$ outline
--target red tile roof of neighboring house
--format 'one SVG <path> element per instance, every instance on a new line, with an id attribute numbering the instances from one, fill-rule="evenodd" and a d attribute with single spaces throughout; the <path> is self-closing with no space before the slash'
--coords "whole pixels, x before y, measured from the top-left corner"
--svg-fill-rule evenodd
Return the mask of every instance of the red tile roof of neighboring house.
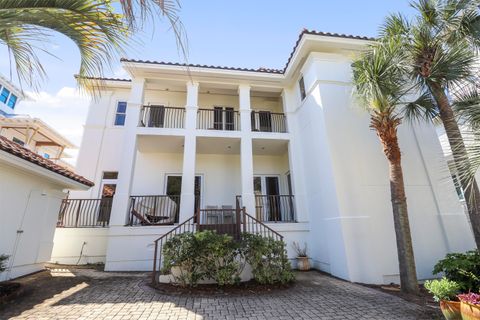
<path id="1" fill-rule="evenodd" d="M 55 163 L 50 160 L 46 159 L 39 155 L 16 143 L 5 138 L 0 136 L 0 150 L 11 154 L 25 160 L 44 168 L 53 172 L 61 175 L 75 181 L 88 186 L 93 186 L 94 183 L 83 177 Z"/>

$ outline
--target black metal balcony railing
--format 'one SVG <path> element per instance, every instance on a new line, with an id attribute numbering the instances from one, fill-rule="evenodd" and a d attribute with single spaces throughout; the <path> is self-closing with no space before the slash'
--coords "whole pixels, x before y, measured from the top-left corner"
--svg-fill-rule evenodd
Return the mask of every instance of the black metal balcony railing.
<path id="1" fill-rule="evenodd" d="M 131 226 L 142 225 L 171 225 L 179 222 L 180 195 L 153 195 L 149 196 L 130 196 L 130 207 L 127 225 Z"/>
<path id="2" fill-rule="evenodd" d="M 258 221 L 265 222 L 296 222 L 295 206 L 294 199 L 294 195 L 255 195 L 255 217 Z M 237 195 L 237 200 L 242 206 L 242 197 Z"/>
<path id="3" fill-rule="evenodd" d="M 240 116 L 238 111 L 233 110 L 233 108 L 220 108 L 219 107 L 212 109 L 198 109 L 197 125 L 197 129 L 216 130 L 237 131 L 240 130 Z"/>
<path id="4" fill-rule="evenodd" d="M 184 128 L 185 116 L 185 108 L 174 107 L 156 106 L 153 105 L 149 106 L 143 106 L 140 116 L 140 121 L 139 126 L 143 127 L 162 128 Z"/>
<path id="5" fill-rule="evenodd" d="M 57 227 L 72 228 L 99 227 L 107 227 L 109 224 L 113 198 L 104 198 L 100 199 L 64 199 L 61 205 L 58 218 Z"/>
<path id="6" fill-rule="evenodd" d="M 275 113 L 267 111 L 251 111 L 251 125 L 252 131 L 285 133 L 287 132 L 286 127 L 286 119 L 285 114 L 281 113 Z"/>

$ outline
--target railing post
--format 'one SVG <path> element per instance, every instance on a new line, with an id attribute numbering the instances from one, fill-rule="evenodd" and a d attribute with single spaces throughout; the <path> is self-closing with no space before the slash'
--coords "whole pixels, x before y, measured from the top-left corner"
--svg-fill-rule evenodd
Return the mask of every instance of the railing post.
<path id="1" fill-rule="evenodd" d="M 152 276 L 152 284 L 155 284 L 157 279 L 156 280 L 157 260 L 157 256 L 158 244 L 158 240 L 154 241 L 155 244 L 154 253 L 153 269 Z"/>
<path id="2" fill-rule="evenodd" d="M 75 227 L 78 227 L 78 222 L 80 214 L 82 202 L 84 200 L 79 200 L 79 203 L 77 209 L 76 216 Z"/>
<path id="3" fill-rule="evenodd" d="M 243 228 L 243 232 L 246 233 L 247 231 L 247 221 L 246 208 L 244 207 L 242 207 L 243 215 L 243 219 L 244 223 Z"/>
<path id="4" fill-rule="evenodd" d="M 132 210 L 135 208 L 136 198 L 132 197 L 130 197 L 130 205 L 128 213 L 130 217 L 129 220 L 129 226 L 133 226 L 133 217 Z"/>

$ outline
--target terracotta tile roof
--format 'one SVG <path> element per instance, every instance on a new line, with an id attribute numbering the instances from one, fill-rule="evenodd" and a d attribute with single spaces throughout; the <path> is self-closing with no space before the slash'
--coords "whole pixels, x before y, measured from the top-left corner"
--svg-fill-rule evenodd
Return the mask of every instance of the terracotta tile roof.
<path id="1" fill-rule="evenodd" d="M 263 68 L 263 67 L 255 69 L 251 68 L 241 68 L 237 67 L 219 66 L 207 65 L 193 64 L 179 63 L 159 61 L 143 60 L 133 59 L 121 58 L 121 62 L 129 62 L 138 63 L 155 64 L 173 66 L 179 66 L 196 67 L 201 68 L 220 69 L 225 70 L 244 71 L 253 72 L 272 73 L 281 74 L 284 72 L 279 69 L 275 69 Z"/>
<path id="2" fill-rule="evenodd" d="M 50 160 L 46 159 L 39 155 L 23 147 L 16 143 L 5 138 L 0 136 L 0 150 L 8 153 L 25 160 L 44 168 L 58 174 L 88 186 L 93 186 L 94 183 L 83 177 L 55 163 Z"/>
<path id="3" fill-rule="evenodd" d="M 127 82 L 131 82 L 131 79 L 120 78 L 116 78 L 100 77 L 85 77 L 85 79 L 92 80 L 110 81 L 116 81 Z M 74 75 L 74 76 L 76 79 L 80 77 L 81 76 L 77 75 L 78 74 Z"/>
<path id="4" fill-rule="evenodd" d="M 274 69 L 262 67 L 256 69 L 250 68 L 245 68 L 221 66 L 194 64 L 179 63 L 147 60 L 135 59 L 121 58 L 121 62 L 143 63 L 150 64 L 155 64 L 173 66 L 183 66 L 203 68 L 217 69 L 228 70 L 240 71 L 257 72 L 279 74 L 284 74 L 303 36 L 307 34 L 312 35 L 351 39 L 371 41 L 375 40 L 375 38 L 368 37 L 364 36 L 360 36 L 317 31 L 313 30 L 303 29 L 299 36 L 287 62 L 286 66 L 282 69 Z M 100 78 L 103 80 L 129 81 L 124 79 L 118 79 Z"/>
<path id="5" fill-rule="evenodd" d="M 326 32 L 322 32 L 314 30 L 303 29 L 298 38 L 289 57 L 283 71 L 284 74 L 286 70 L 292 59 L 295 52 L 296 51 L 301 40 L 304 35 L 313 35 L 329 37 L 352 39 L 370 41 L 375 41 L 376 39 L 371 37 L 342 34 Z"/>

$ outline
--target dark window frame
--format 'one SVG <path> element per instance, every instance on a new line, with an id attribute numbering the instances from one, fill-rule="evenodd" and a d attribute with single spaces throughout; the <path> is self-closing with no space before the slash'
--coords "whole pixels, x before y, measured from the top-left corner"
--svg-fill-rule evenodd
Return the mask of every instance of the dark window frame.
<path id="1" fill-rule="evenodd" d="M 299 80 L 299 85 L 301 101 L 305 100 L 306 96 L 306 92 L 304 78 L 302 75 Z"/>
<path id="2" fill-rule="evenodd" d="M 117 103 L 115 115 L 114 124 L 116 126 L 125 126 L 127 107 L 127 102 L 123 101 L 118 101 Z"/>

